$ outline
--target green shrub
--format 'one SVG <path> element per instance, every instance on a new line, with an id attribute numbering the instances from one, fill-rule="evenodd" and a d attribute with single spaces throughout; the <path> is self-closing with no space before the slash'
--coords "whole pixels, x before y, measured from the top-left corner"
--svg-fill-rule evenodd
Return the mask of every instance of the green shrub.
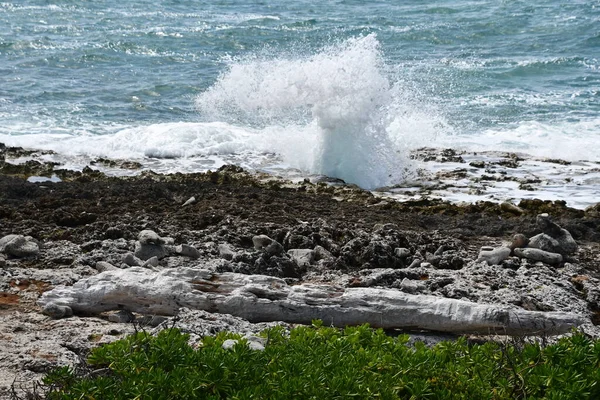
<path id="1" fill-rule="evenodd" d="M 419 343 L 408 347 L 408 336 L 391 337 L 366 325 L 344 329 L 326 328 L 317 323 L 311 327 L 297 327 L 287 334 L 284 329 L 276 327 L 261 333 L 269 340 L 264 351 L 251 350 L 240 336 L 228 333 L 204 338 L 197 350 L 188 345 L 188 336 L 175 329 L 164 330 L 155 337 L 143 332 L 93 350 L 88 360 L 93 372 L 80 377 L 68 368 L 59 368 L 47 375 L 44 382 L 49 388 L 48 399 L 345 399 L 349 398 L 416 399 L 600 399 L 600 342 L 590 340 L 580 333 L 561 339 L 558 343 L 544 347 L 537 343 L 512 346 L 493 343 L 470 345 L 463 339 L 439 343 L 431 348 Z M 238 343 L 230 350 L 222 349 L 225 339 L 239 339 Z"/>

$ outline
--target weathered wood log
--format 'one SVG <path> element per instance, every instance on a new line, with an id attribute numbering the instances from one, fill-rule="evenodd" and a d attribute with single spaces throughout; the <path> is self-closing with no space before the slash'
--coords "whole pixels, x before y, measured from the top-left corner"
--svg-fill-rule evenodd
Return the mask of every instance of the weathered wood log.
<path id="1" fill-rule="evenodd" d="M 38 302 L 45 310 L 60 307 L 70 307 L 75 314 L 91 315 L 109 310 L 122 309 L 145 314 L 175 315 L 183 307 L 238 316 L 253 322 L 279 321 L 308 324 L 319 318 L 327 325 L 344 326 L 368 323 L 375 327 L 426 330 L 461 333 L 524 334 L 561 334 L 585 322 L 585 318 L 579 315 L 557 312 L 535 312 L 512 308 L 423 295 L 411 295 L 392 289 L 364 288 L 345 288 L 334 286 L 306 284 L 290 286 L 282 279 L 260 275 L 245 275 L 233 273 L 216 274 L 206 270 L 184 268 L 163 270 L 155 273 L 137 266 L 124 270 L 110 270 L 80 281 L 69 287 L 58 287 L 43 294 Z"/>

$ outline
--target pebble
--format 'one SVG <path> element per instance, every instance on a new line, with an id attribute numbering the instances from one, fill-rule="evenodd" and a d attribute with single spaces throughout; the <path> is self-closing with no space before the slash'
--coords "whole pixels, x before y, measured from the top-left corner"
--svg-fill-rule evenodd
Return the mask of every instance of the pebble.
<path id="1" fill-rule="evenodd" d="M 394 254 L 399 258 L 403 259 L 409 257 L 411 254 L 410 250 L 406 248 L 397 248 L 394 250 Z"/>
<path id="2" fill-rule="evenodd" d="M 129 252 L 130 253 L 125 254 L 122 261 L 129 266 L 141 266 L 143 263 L 143 261 L 136 257 L 133 253 Z"/>
<path id="3" fill-rule="evenodd" d="M 201 255 L 200 251 L 194 247 L 190 245 L 185 244 L 181 244 L 175 248 L 175 252 L 180 255 L 194 259 L 198 259 Z"/>
<path id="4" fill-rule="evenodd" d="M 252 238 L 255 249 L 259 250 L 263 250 L 268 253 L 274 255 L 278 255 L 283 253 L 284 249 L 282 245 L 276 241 L 265 235 L 259 235 Z"/>
<path id="5" fill-rule="evenodd" d="M 157 267 L 159 264 L 159 259 L 155 256 L 154 256 L 145 261 L 140 267 L 149 268 Z"/>
<path id="6" fill-rule="evenodd" d="M 314 263 L 315 257 L 315 251 L 310 249 L 291 249 L 286 253 L 301 267 L 306 267 Z"/>
<path id="7" fill-rule="evenodd" d="M 188 200 L 183 203 L 182 207 L 184 207 L 192 204 L 196 202 L 196 198 L 192 196 Z"/>
<path id="8" fill-rule="evenodd" d="M 229 244 L 225 243 L 218 245 L 218 250 L 221 257 L 226 260 L 231 260 L 235 257 L 235 253 L 232 249 Z"/>
<path id="9" fill-rule="evenodd" d="M 58 319 L 72 316 L 74 311 L 68 306 L 64 306 L 53 304 L 48 304 L 42 309 L 42 313 L 51 317 Z"/>
<path id="10" fill-rule="evenodd" d="M 107 317 L 109 321 L 117 323 L 128 323 L 132 322 L 136 319 L 135 318 L 134 314 L 129 311 L 125 310 L 118 310 L 118 311 L 111 313 Z"/>

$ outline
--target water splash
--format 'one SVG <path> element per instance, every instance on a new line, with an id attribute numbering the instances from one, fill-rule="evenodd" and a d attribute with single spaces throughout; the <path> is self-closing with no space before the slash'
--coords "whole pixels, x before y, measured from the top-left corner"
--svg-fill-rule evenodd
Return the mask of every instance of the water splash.
<path id="1" fill-rule="evenodd" d="M 408 167 L 409 160 L 405 146 L 398 145 L 398 140 L 391 137 L 388 128 L 399 125 L 395 117 L 406 118 L 406 114 L 395 116 L 389 114 L 398 111 L 399 89 L 387 71 L 379 44 L 375 35 L 370 35 L 351 39 L 329 46 L 310 56 L 254 56 L 233 62 L 212 87 L 197 97 L 196 104 L 204 119 L 252 126 L 270 134 L 256 139 L 262 142 L 263 150 L 278 152 L 290 166 L 305 169 L 309 172 L 340 178 L 368 189 L 389 185 L 401 180 Z M 303 135 L 290 143 L 293 133 Z"/>

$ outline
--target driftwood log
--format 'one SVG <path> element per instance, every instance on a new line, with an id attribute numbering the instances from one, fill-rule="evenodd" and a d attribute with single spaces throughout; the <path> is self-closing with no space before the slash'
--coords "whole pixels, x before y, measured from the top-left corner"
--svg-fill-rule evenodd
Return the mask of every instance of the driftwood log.
<path id="1" fill-rule="evenodd" d="M 238 316 L 253 322 L 278 321 L 308 324 L 319 318 L 326 324 L 340 327 L 368 323 L 373 327 L 426 330 L 459 333 L 487 333 L 516 335 L 561 334 L 585 322 L 585 318 L 579 315 L 557 312 L 536 312 L 496 305 L 480 304 L 452 299 L 421 295 L 411 295 L 392 289 L 368 288 L 344 288 L 335 286 L 306 284 L 291 286 L 281 279 L 262 275 L 247 275 L 232 273 L 215 273 L 205 270 L 187 268 L 166 269 L 156 273 L 138 266 L 123 270 L 110 270 L 80 281 L 69 287 L 57 287 L 41 296 L 39 303 L 44 309 L 62 307 L 81 315 L 93 315 L 104 311 L 122 309 L 144 314 L 176 315 L 182 307 Z"/>

